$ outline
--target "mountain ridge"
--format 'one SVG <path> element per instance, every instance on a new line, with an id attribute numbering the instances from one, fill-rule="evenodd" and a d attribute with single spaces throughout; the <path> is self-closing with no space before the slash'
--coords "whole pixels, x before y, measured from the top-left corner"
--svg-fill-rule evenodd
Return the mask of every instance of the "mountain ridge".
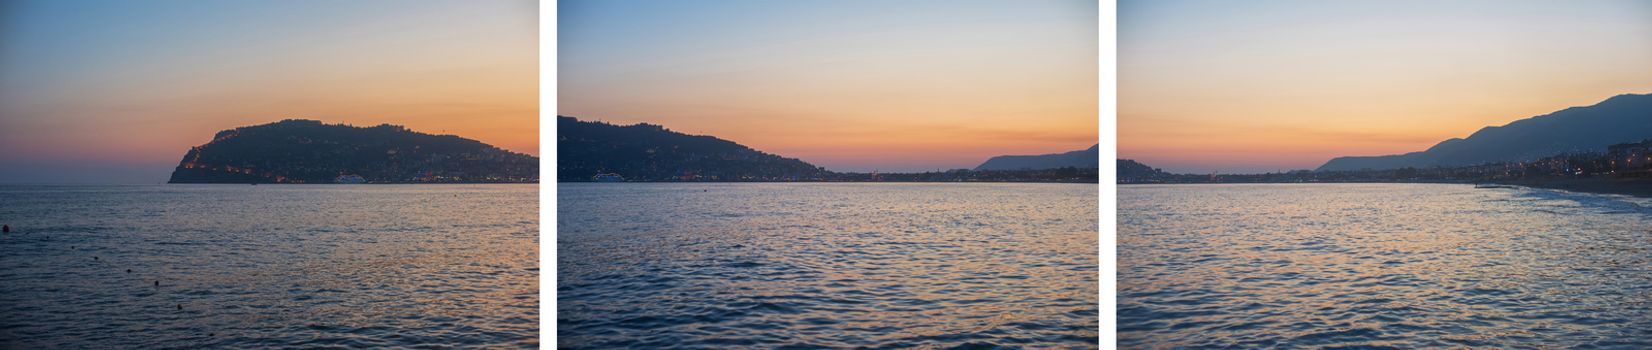
<path id="1" fill-rule="evenodd" d="M 1070 167 L 1077 168 L 1099 168 L 1099 143 L 1087 149 L 1060 153 L 1037 155 L 1005 155 L 992 157 L 973 169 L 978 171 L 987 170 L 1040 170 Z"/>
<path id="2" fill-rule="evenodd" d="M 278 122 L 233 128 L 216 133 L 211 141 L 191 148 L 175 168 L 167 183 L 310 183 L 357 182 L 376 183 L 529 183 L 538 181 L 538 157 L 509 151 L 474 140 L 452 135 L 438 135 L 416 132 L 402 126 L 387 124 L 369 127 L 360 127 L 344 124 L 326 124 L 315 120 L 287 119 Z"/>
<path id="3" fill-rule="evenodd" d="M 707 135 L 692 135 L 674 131 L 659 125 L 645 123 L 622 125 L 580 120 L 574 117 L 558 115 L 558 182 L 591 181 L 597 174 L 618 173 L 628 180 L 642 181 L 693 180 L 731 181 L 755 181 L 817 179 L 829 173 L 825 169 L 795 158 L 789 158 L 756 150 L 735 142 Z"/>
<path id="4" fill-rule="evenodd" d="M 1546 114 L 1516 120 L 1503 125 L 1484 127 L 1463 138 L 1451 138 L 1440 142 L 1423 151 L 1381 156 L 1347 156 L 1334 158 L 1317 168 L 1316 171 L 1376 170 L 1448 166 L 1460 166 L 1495 162 L 1526 161 L 1568 152 L 1594 152 L 1613 144 L 1638 141 L 1652 136 L 1652 94 L 1618 94 L 1593 105 L 1570 107 Z"/>
<path id="5" fill-rule="evenodd" d="M 834 172 L 798 159 L 768 153 L 710 135 L 692 135 L 674 131 L 660 125 L 645 123 L 619 125 L 596 121 L 585 121 L 569 116 L 558 116 L 558 182 L 1049 182 L 1094 183 L 1100 180 L 1097 167 L 1080 168 L 1068 167 L 1037 170 L 984 170 L 955 169 L 945 171 L 902 173 L 878 173 Z"/>

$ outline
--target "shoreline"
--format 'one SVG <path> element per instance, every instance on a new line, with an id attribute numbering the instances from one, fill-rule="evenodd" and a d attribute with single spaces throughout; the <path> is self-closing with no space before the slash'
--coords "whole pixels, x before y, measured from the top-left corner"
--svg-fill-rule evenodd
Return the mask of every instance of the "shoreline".
<path id="1" fill-rule="evenodd" d="M 160 184 L 167 185 L 299 185 L 316 186 L 339 185 L 461 185 L 484 184 L 539 184 L 539 182 L 380 182 L 358 183 L 244 183 L 222 182 L 168 182 Z"/>
<path id="2" fill-rule="evenodd" d="M 1624 195 L 1645 198 L 1652 198 L 1652 178 L 1583 178 L 1579 179 L 1563 179 L 1529 180 L 1496 182 L 1502 184 L 1535 188 L 1560 190 L 1584 193 Z"/>
<path id="3" fill-rule="evenodd" d="M 0 187 L 9 186 L 40 186 L 63 187 L 110 186 L 159 186 L 184 185 L 242 186 L 252 186 L 247 183 L 23 183 L 0 183 Z M 474 183 L 375 183 L 353 184 L 335 184 L 331 183 L 323 184 L 276 183 L 259 183 L 260 186 L 327 186 L 378 185 L 537 185 L 541 183 L 531 182 L 478 182 Z"/>
<path id="4" fill-rule="evenodd" d="M 1098 182 L 1080 181 L 633 181 L 611 182 L 585 181 L 559 181 L 558 184 L 577 183 L 600 183 L 623 184 L 651 184 L 674 183 L 1041 183 L 1064 184 L 1099 184 Z"/>
<path id="5" fill-rule="evenodd" d="M 1555 179 L 1481 182 L 1477 184 L 1491 184 L 1517 186 L 1531 188 L 1561 190 L 1581 193 L 1626 195 L 1635 197 L 1652 198 L 1652 178 L 1600 178 Z M 1424 184 L 1457 184 L 1472 185 L 1477 183 L 1473 182 L 1420 181 L 1413 182 L 1396 181 L 1351 181 L 1347 182 L 1203 182 L 1197 183 L 1175 182 L 1151 183 L 1117 183 L 1118 186 L 1135 185 L 1188 185 L 1211 184 L 1392 184 L 1401 183 Z"/>

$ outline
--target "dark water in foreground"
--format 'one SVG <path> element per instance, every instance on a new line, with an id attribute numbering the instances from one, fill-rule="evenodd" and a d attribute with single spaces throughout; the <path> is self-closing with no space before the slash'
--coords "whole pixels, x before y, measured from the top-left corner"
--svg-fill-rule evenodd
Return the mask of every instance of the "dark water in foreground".
<path id="1" fill-rule="evenodd" d="M 616 184 L 560 184 L 558 192 L 558 346 L 581 348 L 658 347 L 734 348 L 957 347 L 1094 348 L 1097 341 L 1097 185 L 1071 184 Z"/>
<path id="2" fill-rule="evenodd" d="M 13 232 L 0 238 L 0 348 L 51 349 L 104 348 L 270 348 L 369 348 L 403 346 L 534 347 L 538 345 L 537 185 L 341 185 L 335 186 L 157 185 L 153 186 L 0 186 L 0 221 L 13 226 Z"/>
<path id="3" fill-rule="evenodd" d="M 1402 348 L 1441 347 L 1652 348 L 1652 200 L 1529 189 L 1475 189 L 1468 185 L 1391 184 L 1328 184 L 1324 185 L 1192 185 L 1119 187 L 1118 312 L 1120 346 L 1125 348 L 1366 346 Z"/>

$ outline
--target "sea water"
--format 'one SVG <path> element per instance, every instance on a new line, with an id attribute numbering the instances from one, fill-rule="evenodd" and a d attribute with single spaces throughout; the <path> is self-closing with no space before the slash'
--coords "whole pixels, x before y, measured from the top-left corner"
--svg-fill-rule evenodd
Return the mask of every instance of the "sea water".
<path id="1" fill-rule="evenodd" d="M 403 346 L 537 347 L 538 342 L 537 185 L 150 185 L 142 186 L 0 186 L 0 221 L 13 229 L 0 238 L 0 348 L 39 349 L 114 348 L 261 348 L 280 347 L 373 348 Z"/>
<path id="2" fill-rule="evenodd" d="M 842 183 L 677 184 L 591 183 L 560 184 L 557 195 L 558 263 L 557 344 L 570 347 L 691 348 L 850 348 L 858 347 L 1094 348 L 1098 339 L 1097 188 L 1095 184 L 946 184 Z"/>
<path id="3" fill-rule="evenodd" d="M 1481 189 L 1455 184 L 1266 184 L 1262 185 L 1126 185 L 1118 187 L 1118 335 L 1121 348 L 1307 348 L 1341 346 L 1387 348 L 1457 347 L 1652 348 L 1652 200 L 1536 189 Z"/>

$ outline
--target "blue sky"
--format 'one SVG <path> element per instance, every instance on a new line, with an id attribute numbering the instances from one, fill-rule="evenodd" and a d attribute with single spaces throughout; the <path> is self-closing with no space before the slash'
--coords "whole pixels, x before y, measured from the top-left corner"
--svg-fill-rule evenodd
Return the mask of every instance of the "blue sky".
<path id="1" fill-rule="evenodd" d="M 1334 157 L 1385 155 L 1421 151 L 1444 139 L 1466 136 L 1485 126 L 1497 125 L 1574 106 L 1589 105 L 1623 93 L 1652 93 L 1652 1 L 1589 1 L 1487 0 L 1431 1 L 1185 1 L 1122 1 L 1118 8 L 1118 126 L 1119 157 L 1178 172 L 1259 172 L 1315 168 Z"/>
<path id="2" fill-rule="evenodd" d="M 337 1 L 63 0 L 0 2 L 0 170 L 0 182 L 118 182 L 153 183 L 165 181 L 185 151 L 208 140 L 216 131 L 292 118 L 371 125 L 394 122 L 420 131 L 445 131 L 521 152 L 537 153 L 538 54 L 537 3 L 530 1 L 410 1 L 364 0 Z"/>
<path id="3" fill-rule="evenodd" d="M 839 171 L 908 171 L 971 168 L 994 155 L 1055 153 L 1085 149 L 1097 143 L 1097 2 L 1084 0 L 972 1 L 802 1 L 561 1 L 558 10 L 558 114 L 619 123 L 651 122 L 684 132 L 716 136 Z"/>

